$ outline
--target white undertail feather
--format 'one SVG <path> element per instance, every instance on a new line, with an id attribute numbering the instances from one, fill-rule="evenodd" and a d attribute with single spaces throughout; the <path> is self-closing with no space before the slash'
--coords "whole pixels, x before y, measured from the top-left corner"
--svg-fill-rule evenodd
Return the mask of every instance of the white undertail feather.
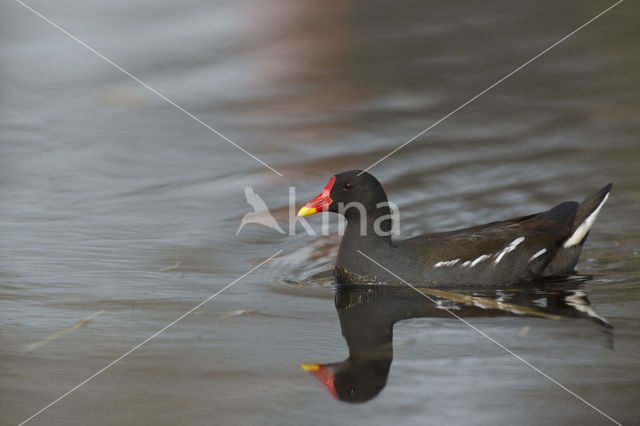
<path id="1" fill-rule="evenodd" d="M 584 238 L 591 228 L 601 209 L 609 197 L 609 193 L 607 193 L 601 202 L 598 206 L 574 232 L 563 244 L 563 248 L 568 248 L 572 246 L 580 243 Z"/>

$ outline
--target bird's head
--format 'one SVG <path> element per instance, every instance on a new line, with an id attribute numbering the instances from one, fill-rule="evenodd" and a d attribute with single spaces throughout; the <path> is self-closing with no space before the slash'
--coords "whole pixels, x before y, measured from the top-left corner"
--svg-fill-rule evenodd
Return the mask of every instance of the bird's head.
<path id="1" fill-rule="evenodd" d="M 379 208 L 380 203 L 384 203 L 388 200 L 382 186 L 374 176 L 368 173 L 357 170 L 351 170 L 331 177 L 322 192 L 299 210 L 298 216 L 305 216 L 324 211 L 328 211 L 342 214 L 349 218 L 350 211 L 358 209 L 350 209 L 350 207 L 357 207 L 356 204 L 361 205 L 364 210 L 368 213 L 372 213 Z"/>

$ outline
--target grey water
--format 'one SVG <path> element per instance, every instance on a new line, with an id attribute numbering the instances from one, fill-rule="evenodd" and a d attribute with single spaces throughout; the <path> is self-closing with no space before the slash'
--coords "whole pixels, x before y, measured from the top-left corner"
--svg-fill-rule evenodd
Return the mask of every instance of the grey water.
<path id="1" fill-rule="evenodd" d="M 247 185 L 262 197 L 283 229 L 288 230 L 290 187 L 294 187 L 298 207 L 319 193 L 333 173 L 367 167 L 613 4 L 604 1 L 470 2 L 154 1 L 68 2 L 29 1 L 28 5 L 281 173 L 276 174 L 13 0 L 0 4 L 0 424 L 17 425 L 280 250 L 280 254 L 29 421 L 32 425 L 369 424 L 613 424 L 609 419 L 419 294 L 338 289 L 330 276 L 340 237 L 308 234 L 299 224 L 294 235 L 248 223 L 236 237 L 242 217 L 251 210 L 243 192 Z M 401 238 L 542 211 L 564 200 L 578 200 L 611 181 L 614 190 L 591 231 L 578 266 L 581 278 L 531 288 L 433 294 L 446 307 L 620 423 L 637 425 L 640 418 L 640 96 L 638 4 L 625 1 L 371 169 L 401 212 Z M 351 374 L 344 398 L 338 398 L 300 365 L 338 364 Z M 321 230 L 321 216 L 307 218 L 314 230 Z"/>

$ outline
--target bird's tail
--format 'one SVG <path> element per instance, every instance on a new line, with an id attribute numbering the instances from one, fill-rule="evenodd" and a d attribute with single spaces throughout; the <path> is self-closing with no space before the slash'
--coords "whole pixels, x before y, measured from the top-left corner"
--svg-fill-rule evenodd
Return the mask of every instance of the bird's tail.
<path id="1" fill-rule="evenodd" d="M 578 209 L 574 218 L 569 238 L 563 243 L 563 248 L 568 248 L 577 245 L 582 245 L 586 238 L 602 207 L 608 199 L 612 186 L 611 182 L 599 190 L 589 195 L 579 204 Z"/>
<path id="2" fill-rule="evenodd" d="M 571 223 L 571 229 L 565 241 L 558 249 L 552 260 L 544 269 L 543 276 L 561 276 L 573 273 L 581 253 L 582 247 L 597 216 L 608 197 L 612 185 L 611 183 L 586 197 L 576 208 L 575 214 Z"/>

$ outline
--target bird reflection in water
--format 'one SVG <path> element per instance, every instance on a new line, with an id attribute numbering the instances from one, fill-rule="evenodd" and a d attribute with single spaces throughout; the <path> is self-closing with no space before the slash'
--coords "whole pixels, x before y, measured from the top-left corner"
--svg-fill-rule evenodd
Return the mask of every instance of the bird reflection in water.
<path id="1" fill-rule="evenodd" d="M 552 283 L 523 289 L 458 292 L 421 288 L 421 294 L 410 288 L 405 289 L 380 286 L 347 286 L 336 288 L 335 304 L 342 330 L 349 352 L 349 357 L 344 361 L 327 364 L 301 364 L 302 368 L 312 374 L 323 383 L 331 395 L 338 400 L 355 403 L 367 402 L 379 394 L 386 384 L 393 358 L 392 338 L 394 323 L 405 319 L 435 317 L 453 317 L 446 309 L 450 309 L 460 317 L 488 317 L 513 315 L 546 318 L 553 320 L 580 318 L 590 320 L 602 328 L 612 337 L 611 326 L 591 305 L 587 297 L 588 293 L 579 287 L 579 279 L 569 290 L 565 281 L 562 288 L 554 287 Z M 436 305 L 424 294 L 436 301 Z"/>

